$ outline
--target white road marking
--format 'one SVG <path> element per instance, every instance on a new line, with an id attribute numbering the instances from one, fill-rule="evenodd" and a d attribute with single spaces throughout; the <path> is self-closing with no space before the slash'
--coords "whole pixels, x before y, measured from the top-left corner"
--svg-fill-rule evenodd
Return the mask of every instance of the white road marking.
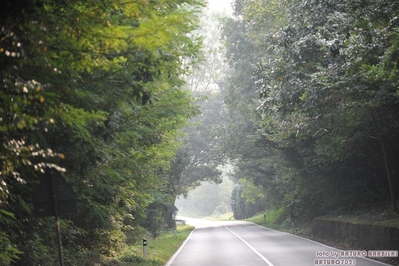
<path id="1" fill-rule="evenodd" d="M 274 266 L 270 261 L 261 254 L 247 242 L 243 239 L 237 234 L 231 230 L 225 225 L 223 226 L 233 234 L 245 244 L 257 255 L 269 266 Z"/>
<path id="2" fill-rule="evenodd" d="M 187 238 L 180 247 L 168 261 L 165 265 L 166 266 L 170 266 L 174 261 L 179 254 L 183 249 L 186 244 L 189 240 L 195 229 L 193 229 Z"/>
<path id="3" fill-rule="evenodd" d="M 339 252 L 343 250 L 333 247 L 329 246 L 319 242 L 306 238 L 293 234 L 281 231 L 275 230 L 271 228 L 266 227 L 252 222 L 249 222 L 255 225 L 263 228 L 266 229 L 284 234 L 288 235 L 304 240 L 311 242 L 330 249 L 333 250 L 334 250 Z M 361 259 L 368 260 L 368 261 L 383 265 L 387 266 L 391 266 L 391 265 L 377 260 L 371 259 L 367 257 L 361 257 Z"/>

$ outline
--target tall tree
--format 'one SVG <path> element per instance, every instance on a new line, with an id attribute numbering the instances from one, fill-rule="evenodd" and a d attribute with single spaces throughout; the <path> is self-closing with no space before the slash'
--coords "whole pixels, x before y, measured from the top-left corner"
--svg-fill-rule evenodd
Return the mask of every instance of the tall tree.
<path id="1" fill-rule="evenodd" d="M 392 174 L 390 159 L 387 152 L 385 141 L 391 141 L 390 137 L 380 135 L 384 131 L 394 132 L 396 118 L 390 115 L 396 108 L 396 101 L 392 92 L 397 90 L 391 80 L 397 74 L 395 68 L 385 69 L 387 59 L 396 45 L 396 38 L 392 38 L 392 20 L 396 15 L 395 9 L 390 9 L 397 4 L 382 1 L 365 3 L 360 6 L 356 3 L 341 2 L 331 3 L 327 1 L 317 2 L 305 2 L 298 4 L 302 12 L 297 13 L 298 3 L 287 1 L 289 25 L 270 37 L 272 50 L 278 55 L 277 59 L 263 64 L 261 77 L 263 86 L 262 93 L 265 100 L 263 104 L 268 119 L 272 118 L 272 135 L 283 145 L 291 140 L 305 144 L 308 148 L 305 156 L 312 159 L 311 164 L 327 167 L 328 161 L 342 162 L 359 160 L 358 155 L 365 159 L 367 152 L 378 152 L 382 163 L 375 161 L 367 160 L 371 169 L 385 168 L 387 177 L 392 206 L 396 210 L 396 194 Z M 382 128 L 375 120 L 376 114 L 381 122 L 389 120 L 390 126 Z M 381 146 L 380 151 L 376 150 L 373 136 L 380 139 Z M 389 72 L 388 76 L 380 76 L 381 72 Z M 370 10 L 379 10 L 377 16 Z M 370 178 L 368 182 L 374 182 Z"/>
<path id="2" fill-rule="evenodd" d="M 32 214 L 31 197 L 45 167 L 55 167 L 62 171 L 66 169 L 65 177 L 79 195 L 79 215 L 66 218 L 63 222 L 69 237 L 84 235 L 71 241 L 65 241 L 67 250 L 73 255 L 67 257 L 69 265 L 83 259 L 77 257 L 73 250 L 96 250 L 108 256 L 124 246 L 124 230 L 127 224 L 137 226 L 144 219 L 147 206 L 156 199 L 156 189 L 165 185 L 161 172 L 167 170 L 178 146 L 178 130 L 187 122 L 187 116 L 195 112 L 190 94 L 181 90 L 183 82 L 181 78 L 190 66 L 182 64 L 185 58 L 198 56 L 199 42 L 188 35 L 197 27 L 196 13 L 203 4 L 200 0 L 153 2 L 142 1 L 130 2 L 111 0 L 99 3 L 95 1 L 67 1 L 61 2 L 45 0 L 31 2 L 22 6 L 11 1 L 5 1 L 6 10 L 2 10 L 0 48 L 1 70 L 1 107 L 0 135 L 3 148 L 1 152 L 1 194 L 0 208 L 1 238 L 6 245 L 2 246 L 0 258 L 7 264 L 16 259 L 21 249 L 24 253 L 18 263 L 42 264 L 51 263 L 51 258 L 39 255 L 50 251 L 53 247 L 43 224 L 48 224 L 51 220 L 33 220 L 28 224 L 21 223 L 21 218 L 30 218 Z"/>
<path id="3" fill-rule="evenodd" d="M 220 20 L 224 15 L 204 9 L 200 17 L 200 23 L 201 27 L 194 33 L 202 37 L 202 57 L 200 63 L 191 68 L 185 78 L 187 80 L 186 89 L 191 91 L 199 108 L 200 113 L 198 115 L 191 117 L 191 123 L 182 131 L 187 135 L 183 138 L 184 146 L 180 148 L 173 165 L 174 169 L 175 180 L 173 186 L 178 195 L 182 194 L 187 196 L 188 191 L 200 185 L 202 181 L 221 182 L 221 171 L 217 168 L 224 163 L 224 156 L 220 150 L 221 132 L 224 126 L 223 120 L 221 118 L 225 117 L 225 106 L 220 92 L 219 85 L 227 70 L 227 66 L 223 60 L 223 48 L 220 41 L 220 34 L 219 30 Z"/>
<path id="4" fill-rule="evenodd" d="M 360 2 L 338 1 L 254 1 L 236 0 L 235 5 L 236 19 L 225 23 L 226 42 L 233 66 L 237 71 L 242 61 L 244 71 L 231 72 L 233 78 L 242 77 L 230 83 L 232 99 L 244 99 L 242 95 L 251 95 L 248 99 L 255 99 L 255 94 L 259 93 L 261 101 L 248 109 L 253 111 L 257 107 L 260 112 L 249 132 L 257 139 L 262 139 L 263 150 L 268 150 L 274 155 L 276 168 L 263 164 L 266 168 L 275 173 L 274 184 L 288 185 L 289 190 L 280 190 L 278 185 L 271 190 L 280 191 L 288 203 L 296 198 L 303 213 L 309 217 L 336 210 L 347 211 L 356 206 L 368 205 L 384 201 L 388 197 L 395 211 L 398 187 L 392 162 L 398 149 L 395 139 L 397 120 L 395 113 L 397 108 L 397 72 L 394 57 L 397 45 L 396 1 L 364 1 Z M 244 78 L 251 75 L 253 79 L 243 84 Z M 251 49 L 243 49 L 245 43 L 251 44 Z M 255 71 L 241 75 L 246 70 L 251 68 Z M 229 31 L 234 23 L 241 26 Z M 239 89 L 243 90 L 242 94 L 233 94 Z M 244 94 L 244 87 L 249 89 L 250 93 Z M 244 133 L 238 140 L 246 138 Z M 266 176 L 259 178 L 267 180 Z"/>

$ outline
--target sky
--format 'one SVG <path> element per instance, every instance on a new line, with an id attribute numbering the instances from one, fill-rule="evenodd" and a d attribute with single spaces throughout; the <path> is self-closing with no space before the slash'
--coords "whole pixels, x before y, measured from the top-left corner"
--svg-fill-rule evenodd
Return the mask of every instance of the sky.
<path id="1" fill-rule="evenodd" d="M 228 11 L 231 15 L 232 11 L 231 4 L 232 0 L 208 0 L 209 6 L 209 7 L 211 10 L 220 11 Z"/>

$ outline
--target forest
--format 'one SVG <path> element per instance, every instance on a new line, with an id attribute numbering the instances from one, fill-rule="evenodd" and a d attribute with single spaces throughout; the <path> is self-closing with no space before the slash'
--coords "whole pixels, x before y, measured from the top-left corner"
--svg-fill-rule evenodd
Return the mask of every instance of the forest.
<path id="1" fill-rule="evenodd" d="M 77 213 L 62 216 L 61 223 L 65 265 L 93 265 L 99 262 L 102 256 L 112 257 L 128 245 L 142 238 L 145 231 L 154 236 L 173 226 L 174 199 L 193 181 L 181 181 L 182 170 L 187 164 L 184 154 L 184 143 L 187 138 L 182 130 L 200 110 L 191 93 L 183 88 L 184 78 L 201 58 L 201 38 L 193 32 L 198 26 L 198 14 L 205 4 L 202 0 L 134 1 L 111 0 L 101 1 L 50 0 L 2 1 L 0 12 L 0 142 L 0 265 L 56 265 L 57 243 L 54 228 L 54 217 L 35 218 L 32 199 L 47 167 L 59 171 L 77 196 Z"/>
<path id="2" fill-rule="evenodd" d="M 397 201 L 399 189 L 398 168 L 399 143 L 398 139 L 399 119 L 398 69 L 399 65 L 399 1 L 302 0 L 298 1 L 284 0 L 236 0 L 233 5 L 234 15 L 224 20 L 221 29 L 230 73 L 226 79 L 222 91 L 228 114 L 226 125 L 223 150 L 235 167 L 234 177 L 240 185 L 233 191 L 232 199 L 235 218 L 243 218 L 265 210 L 291 208 L 295 220 L 309 220 L 319 215 L 371 212 L 395 216 L 398 212 Z"/>
<path id="3" fill-rule="evenodd" d="M 35 218 L 32 198 L 47 168 L 59 171 L 77 195 L 77 213 L 61 216 L 65 265 L 93 265 L 105 257 L 113 257 L 129 245 L 141 240 L 143 234 L 157 235 L 174 227 L 174 204 L 177 196 L 185 196 L 204 181 L 219 183 L 229 177 L 235 184 L 228 203 L 226 193 L 215 192 L 209 196 L 224 198 L 223 207 L 210 205 L 219 210 L 231 207 L 237 220 L 268 210 L 291 210 L 296 220 L 308 221 L 318 216 L 376 211 L 397 216 L 398 181 L 399 129 L 399 0 L 393 0 L 234 0 L 232 16 L 202 14 L 206 1 L 201 0 L 108 0 L 102 1 L 4 0 L 0 9 L 0 265 L 55 265 L 57 251 L 53 217 Z"/>

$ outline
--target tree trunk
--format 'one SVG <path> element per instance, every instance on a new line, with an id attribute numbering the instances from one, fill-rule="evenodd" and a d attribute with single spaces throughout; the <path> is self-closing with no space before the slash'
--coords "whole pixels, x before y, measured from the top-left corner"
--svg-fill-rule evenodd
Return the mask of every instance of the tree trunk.
<path id="1" fill-rule="evenodd" d="M 395 213 L 399 213 L 399 212 L 396 201 L 396 197 L 394 189 L 394 184 L 393 173 L 390 162 L 388 153 L 387 152 L 387 145 L 385 141 L 384 137 L 376 121 L 375 117 L 373 113 L 371 113 L 373 123 L 378 135 L 378 137 L 380 141 L 383 153 L 383 156 L 385 168 L 387 176 L 387 178 L 389 189 L 391 204 Z"/>
<path id="2" fill-rule="evenodd" d="M 380 137 L 380 140 L 383 152 L 385 167 L 386 169 L 388 182 L 390 195 L 391 203 L 395 212 L 395 213 L 399 213 L 399 211 L 396 202 L 396 197 L 394 189 L 393 171 L 392 171 L 388 160 L 389 160 L 386 149 L 387 149 L 386 143 L 382 137 Z"/>

